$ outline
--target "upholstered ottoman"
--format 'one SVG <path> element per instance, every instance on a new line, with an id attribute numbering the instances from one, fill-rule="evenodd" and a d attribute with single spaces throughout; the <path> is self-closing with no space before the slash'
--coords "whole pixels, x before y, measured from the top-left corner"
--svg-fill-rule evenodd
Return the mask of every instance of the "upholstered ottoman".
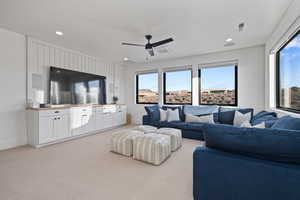
<path id="1" fill-rule="evenodd" d="M 170 136 L 153 133 L 148 133 L 150 134 L 140 135 L 133 140 L 133 158 L 137 160 L 139 160 L 150 163 L 155 165 L 159 165 L 164 161 L 171 155 Z"/>
<path id="2" fill-rule="evenodd" d="M 132 156 L 133 152 L 133 141 L 137 136 L 144 135 L 144 132 L 135 130 L 124 130 L 124 131 L 113 134 L 111 138 L 111 151 L 117 153 L 127 156 Z"/>
<path id="3" fill-rule="evenodd" d="M 157 130 L 157 132 L 158 134 L 169 135 L 171 140 L 171 150 L 174 151 L 175 151 L 181 147 L 182 143 L 182 134 L 180 129 L 168 128 L 161 128 Z"/>
<path id="4" fill-rule="evenodd" d="M 133 130 L 136 130 L 141 131 L 145 133 L 153 133 L 157 131 L 158 129 L 156 127 L 147 125 L 140 125 L 133 128 Z"/>

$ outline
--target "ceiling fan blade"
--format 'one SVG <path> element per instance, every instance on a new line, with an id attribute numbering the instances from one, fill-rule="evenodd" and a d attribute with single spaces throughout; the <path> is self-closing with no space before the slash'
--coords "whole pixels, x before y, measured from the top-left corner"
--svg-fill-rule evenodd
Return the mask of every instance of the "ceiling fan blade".
<path id="1" fill-rule="evenodd" d="M 147 50 L 150 55 L 150 56 L 154 56 L 154 52 L 153 49 L 149 49 Z"/>
<path id="2" fill-rule="evenodd" d="M 169 38 L 167 39 L 150 44 L 153 46 L 151 47 L 155 47 L 163 45 L 168 43 L 174 41 L 173 38 Z"/>
<path id="3" fill-rule="evenodd" d="M 122 45 L 136 46 L 140 47 L 144 47 L 146 46 L 141 44 L 127 43 L 122 43 Z"/>

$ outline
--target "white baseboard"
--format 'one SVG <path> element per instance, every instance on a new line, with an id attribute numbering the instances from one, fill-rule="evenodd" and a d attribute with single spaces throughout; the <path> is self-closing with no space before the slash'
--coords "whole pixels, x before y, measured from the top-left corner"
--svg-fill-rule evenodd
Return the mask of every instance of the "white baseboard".
<path id="1" fill-rule="evenodd" d="M 17 147 L 19 146 L 23 146 L 27 144 L 27 138 L 19 139 L 13 138 L 9 138 L 11 139 L 1 139 L 0 142 L 0 150 L 4 150 Z"/>

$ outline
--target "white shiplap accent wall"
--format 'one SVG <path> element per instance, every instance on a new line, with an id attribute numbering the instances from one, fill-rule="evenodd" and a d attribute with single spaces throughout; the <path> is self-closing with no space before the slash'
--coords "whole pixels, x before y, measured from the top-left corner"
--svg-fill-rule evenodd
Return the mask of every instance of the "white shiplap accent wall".
<path id="1" fill-rule="evenodd" d="M 110 103 L 115 89 L 121 87 L 122 85 L 118 77 L 114 76 L 120 74 L 115 72 L 121 70 L 120 67 L 111 63 L 105 62 L 98 58 L 83 54 L 79 52 L 57 46 L 41 41 L 28 37 L 27 40 L 27 99 L 33 100 L 34 96 L 35 90 L 40 90 L 44 95 L 44 102 L 48 102 L 48 90 L 49 68 L 51 66 L 63 68 L 72 70 L 106 76 L 107 80 L 106 82 L 107 94 L 107 102 Z M 39 85 L 39 88 L 33 88 L 33 74 L 41 78 L 37 85 Z M 116 95 L 119 95 L 117 90 L 115 91 Z M 114 83 L 114 80 L 118 80 Z"/>

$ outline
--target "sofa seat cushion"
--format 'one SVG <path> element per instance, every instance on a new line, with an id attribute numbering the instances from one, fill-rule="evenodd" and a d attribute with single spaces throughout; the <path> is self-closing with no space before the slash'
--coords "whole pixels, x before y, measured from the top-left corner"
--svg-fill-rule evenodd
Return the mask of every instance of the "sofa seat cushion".
<path id="1" fill-rule="evenodd" d="M 203 126 L 207 123 L 199 123 L 191 122 L 187 124 L 189 125 L 185 127 L 186 130 L 201 131 L 202 133 L 202 130 Z"/>
<path id="2" fill-rule="evenodd" d="M 174 128 L 182 129 L 186 127 L 187 125 L 188 127 L 188 123 L 180 121 L 174 121 L 170 122 L 164 121 L 166 122 L 159 122 L 159 127 L 163 127 Z"/>
<path id="3" fill-rule="evenodd" d="M 253 111 L 255 111 L 251 108 L 240 109 L 228 108 L 222 108 L 219 113 L 219 115 L 218 119 L 221 124 L 226 124 L 233 125 L 234 118 L 235 114 L 235 111 L 239 111 L 240 113 L 245 114 L 251 112 L 251 120 L 253 116 Z"/>
<path id="4" fill-rule="evenodd" d="M 274 125 L 270 128 L 275 129 L 281 129 L 296 130 L 300 130 L 300 118 L 296 118 L 289 116 L 285 116 L 280 118 L 274 123 Z"/>
<path id="5" fill-rule="evenodd" d="M 254 157 L 261 159 L 270 160 L 280 162 L 293 163 L 300 164 L 300 131 L 288 130 L 274 129 L 264 128 L 266 129 L 248 128 L 237 127 L 226 125 L 214 125 L 206 124 L 202 127 L 205 140 L 208 147 L 218 149 L 229 152 L 232 152 Z"/>

